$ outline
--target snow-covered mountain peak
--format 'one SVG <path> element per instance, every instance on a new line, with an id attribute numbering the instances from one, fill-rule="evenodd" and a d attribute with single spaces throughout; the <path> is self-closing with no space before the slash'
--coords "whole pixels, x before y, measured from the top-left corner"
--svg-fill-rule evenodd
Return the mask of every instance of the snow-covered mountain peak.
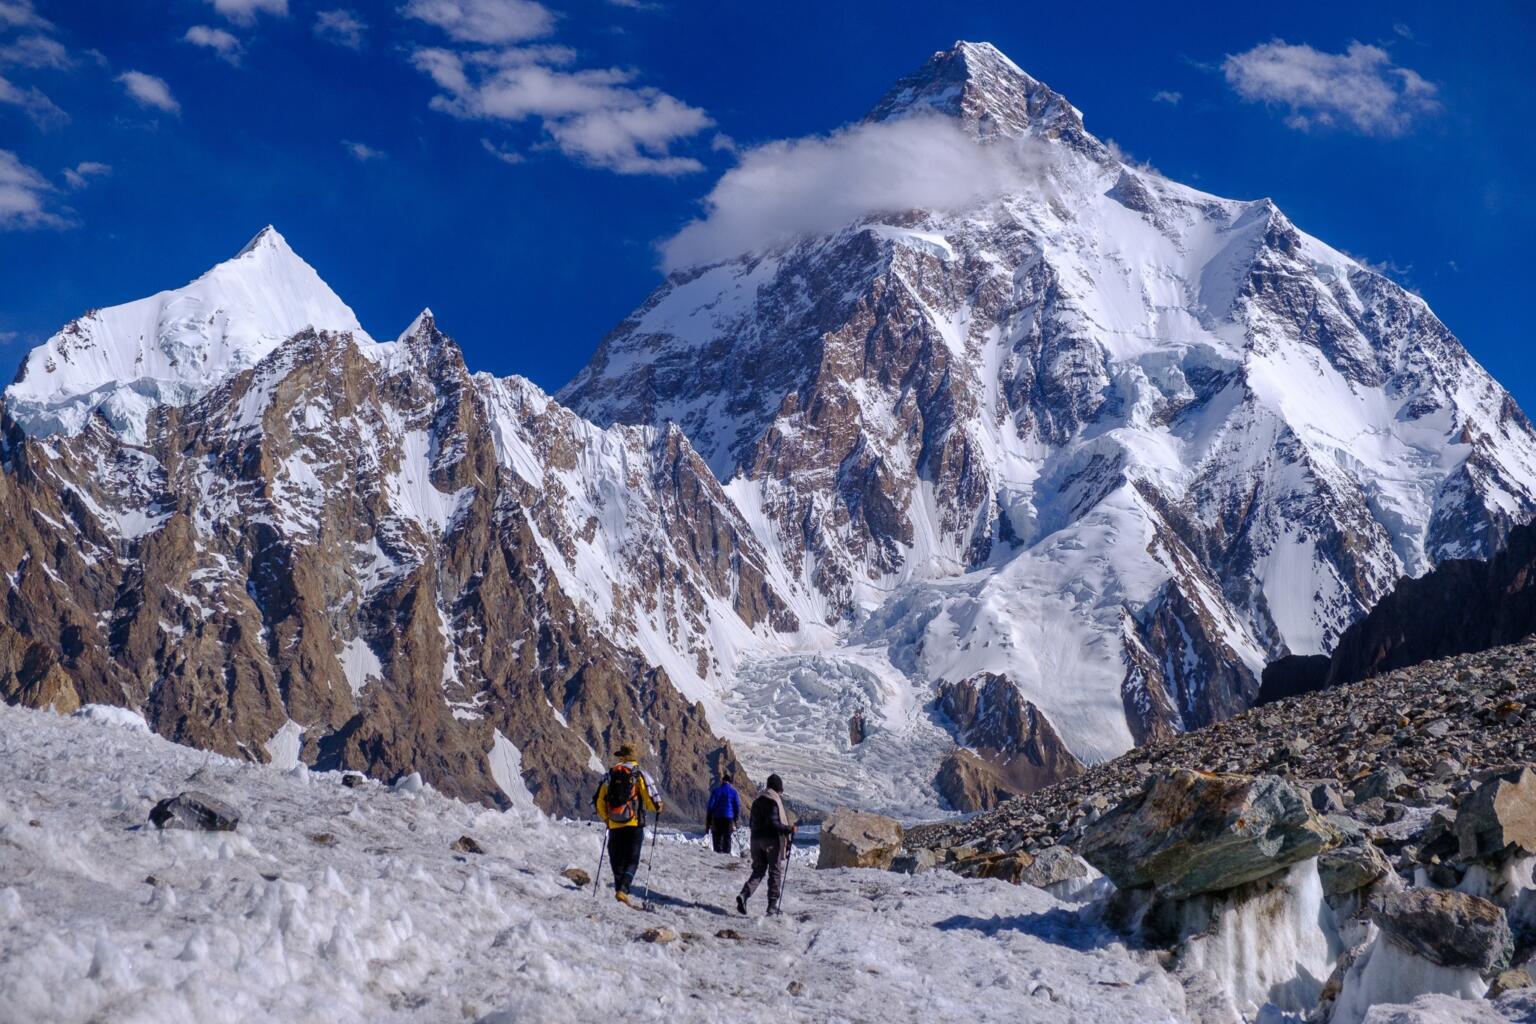
<path id="1" fill-rule="evenodd" d="M 1060 141 L 1099 160 L 1108 156 L 1106 148 L 1084 129 L 1081 113 L 1059 94 L 1023 70 L 991 43 L 958 41 L 949 49 L 936 52 L 920 69 L 898 81 L 867 116 L 869 121 L 883 121 L 934 113 L 957 117 L 977 139 L 988 140 L 1032 134 Z"/>
<path id="2" fill-rule="evenodd" d="M 6 390 L 7 410 L 26 431 L 35 435 L 77 434 L 97 411 L 125 438 L 143 439 L 148 413 L 157 404 L 185 405 L 262 358 L 303 328 L 353 333 L 364 344 L 371 344 L 353 312 L 273 227 L 268 225 L 230 259 L 219 264 L 185 286 L 117 306 L 91 311 L 70 323 L 28 355 L 15 382 Z"/>

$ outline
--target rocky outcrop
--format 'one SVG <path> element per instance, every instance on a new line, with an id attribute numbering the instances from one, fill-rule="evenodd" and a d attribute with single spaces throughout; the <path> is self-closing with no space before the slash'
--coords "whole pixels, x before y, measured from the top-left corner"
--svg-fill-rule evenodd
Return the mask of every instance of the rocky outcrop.
<path id="1" fill-rule="evenodd" d="M 936 706 L 952 728 L 962 747 L 945 756 L 936 779 L 937 789 L 953 809 L 964 811 L 987 810 L 1017 795 L 1033 791 L 1081 772 L 1083 767 L 1038 708 L 1021 696 L 1016 685 L 1005 676 L 986 673 L 960 682 L 941 682 Z"/>
<path id="2" fill-rule="evenodd" d="M 1122 889 L 1150 887 L 1162 898 L 1174 899 L 1231 889 L 1273 874 L 1295 863 L 1312 858 L 1339 842 L 1338 833 L 1319 818 L 1293 786 L 1274 776 L 1249 777 L 1179 771 L 1151 778 L 1142 794 L 1130 799 L 1088 827 L 1078 848 L 1084 858 Z"/>
<path id="3" fill-rule="evenodd" d="M 1513 939 L 1503 910 L 1488 901 L 1461 893 L 1423 889 L 1413 889 L 1382 898 L 1372 906 L 1372 916 L 1385 939 L 1407 952 L 1442 967 L 1469 968 L 1481 973 L 1506 967 L 1513 948 Z"/>
<path id="4" fill-rule="evenodd" d="M 882 816 L 838 808 L 821 822 L 817 868 L 851 867 L 888 869 L 902 847 L 903 832 L 899 822 Z"/>
<path id="5" fill-rule="evenodd" d="M 1329 658 L 1285 658 L 1265 669 L 1264 688 L 1281 696 L 1347 683 L 1435 659 L 1512 644 L 1536 631 L 1536 523 L 1508 527 L 1502 543 L 1487 559 L 1457 559 L 1444 561 L 1422 577 L 1402 579 L 1359 621 L 1344 631 Z"/>
<path id="6" fill-rule="evenodd" d="M 1511 853 L 1536 854 L 1536 770 L 1527 765 L 1503 771 L 1484 781 L 1458 808 L 1455 824 L 1461 858 L 1469 861 L 1499 858 Z"/>
<path id="7" fill-rule="evenodd" d="M 70 714 L 79 709 L 81 702 L 73 680 L 59 665 L 55 656 L 44 644 L 29 640 L 7 625 L 0 623 L 0 698 L 8 703 L 37 708 L 50 708 L 61 714 Z"/>
<path id="8" fill-rule="evenodd" d="M 159 801 L 151 810 L 149 819 L 158 829 L 186 829 L 204 831 L 234 831 L 237 827 L 241 816 L 237 810 L 225 802 L 201 792 L 189 791 Z"/>

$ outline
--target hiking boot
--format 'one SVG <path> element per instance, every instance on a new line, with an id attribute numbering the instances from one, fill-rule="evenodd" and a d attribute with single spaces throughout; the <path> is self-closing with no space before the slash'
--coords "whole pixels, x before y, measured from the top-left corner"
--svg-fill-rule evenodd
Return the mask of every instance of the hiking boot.
<path id="1" fill-rule="evenodd" d="M 746 900 L 745 896 L 739 894 L 736 898 L 736 908 L 738 913 L 744 916 L 748 914 Z"/>
<path id="2" fill-rule="evenodd" d="M 777 904 L 771 905 L 767 908 L 767 916 L 772 917 L 782 916 L 782 910 Z"/>
<path id="3" fill-rule="evenodd" d="M 615 891 L 615 899 L 623 904 L 632 906 L 629 894 L 623 891 Z"/>

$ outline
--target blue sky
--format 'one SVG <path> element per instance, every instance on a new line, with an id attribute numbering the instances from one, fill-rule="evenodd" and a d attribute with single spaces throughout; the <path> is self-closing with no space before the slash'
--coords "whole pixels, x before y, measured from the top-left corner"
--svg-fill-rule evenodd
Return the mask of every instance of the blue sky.
<path id="1" fill-rule="evenodd" d="M 771 4 L 629 0 L 162 0 L 0 0 L 0 373 L 9 378 L 25 351 L 79 312 L 177 286 L 233 252 L 271 221 L 354 309 L 374 336 L 392 337 L 425 305 L 461 343 L 472 368 L 526 375 L 550 390 L 570 379 L 599 341 L 661 280 L 656 246 L 699 212 L 701 199 L 746 146 L 826 132 L 860 117 L 892 82 L 956 39 L 990 40 L 1084 111 L 1087 128 L 1174 178 L 1227 197 L 1272 197 L 1303 230 L 1381 266 L 1423 295 L 1470 349 L 1533 411 L 1536 389 L 1523 312 L 1536 216 L 1528 185 L 1536 158 L 1536 8 L 1517 4 L 1447 4 L 1087 5 L 778 2 Z"/>

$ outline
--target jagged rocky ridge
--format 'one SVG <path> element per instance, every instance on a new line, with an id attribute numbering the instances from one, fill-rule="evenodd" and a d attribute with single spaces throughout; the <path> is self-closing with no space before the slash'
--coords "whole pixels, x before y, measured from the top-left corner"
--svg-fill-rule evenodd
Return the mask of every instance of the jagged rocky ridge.
<path id="1" fill-rule="evenodd" d="M 900 83 L 871 112 L 870 124 L 954 123 L 1028 172 L 1025 183 L 957 210 L 890 210 L 829 234 L 678 272 L 612 334 L 557 403 L 525 381 L 472 374 L 428 315 L 392 343 L 373 343 L 342 301 L 270 230 L 191 286 L 79 318 L 34 352 L 6 396 L 1 506 L 19 527 L 0 542 L 6 622 L 56 659 L 78 699 L 139 706 L 162 733 L 255 758 L 290 755 L 392 775 L 417 767 L 449 791 L 493 800 L 525 783 L 545 808 L 574 811 L 600 757 L 617 738 L 641 738 L 679 796 L 695 793 L 707 763 L 735 757 L 797 778 L 808 804 L 854 803 L 912 814 L 983 806 L 1119 752 L 1240 711 L 1255 697 L 1260 666 L 1280 654 L 1322 652 L 1402 574 L 1417 575 L 1447 557 L 1488 555 L 1532 511 L 1536 440 L 1522 414 L 1418 298 L 1296 229 L 1271 203 L 1219 200 L 1128 164 L 1088 132 L 1072 104 L 986 44 L 956 44 Z M 941 686 L 994 689 L 1004 716 L 982 724 L 945 711 Z M 62 685 L 28 679 L 6 693 L 33 704 Z"/>
<path id="2" fill-rule="evenodd" d="M 1418 579 L 1404 579 L 1366 615 L 1344 632 L 1330 656 L 1290 656 L 1266 667 L 1261 690 L 1282 696 L 1356 680 L 1433 659 L 1514 643 L 1536 632 L 1536 523 L 1513 528 L 1503 546 L 1487 560 L 1448 560 Z"/>

